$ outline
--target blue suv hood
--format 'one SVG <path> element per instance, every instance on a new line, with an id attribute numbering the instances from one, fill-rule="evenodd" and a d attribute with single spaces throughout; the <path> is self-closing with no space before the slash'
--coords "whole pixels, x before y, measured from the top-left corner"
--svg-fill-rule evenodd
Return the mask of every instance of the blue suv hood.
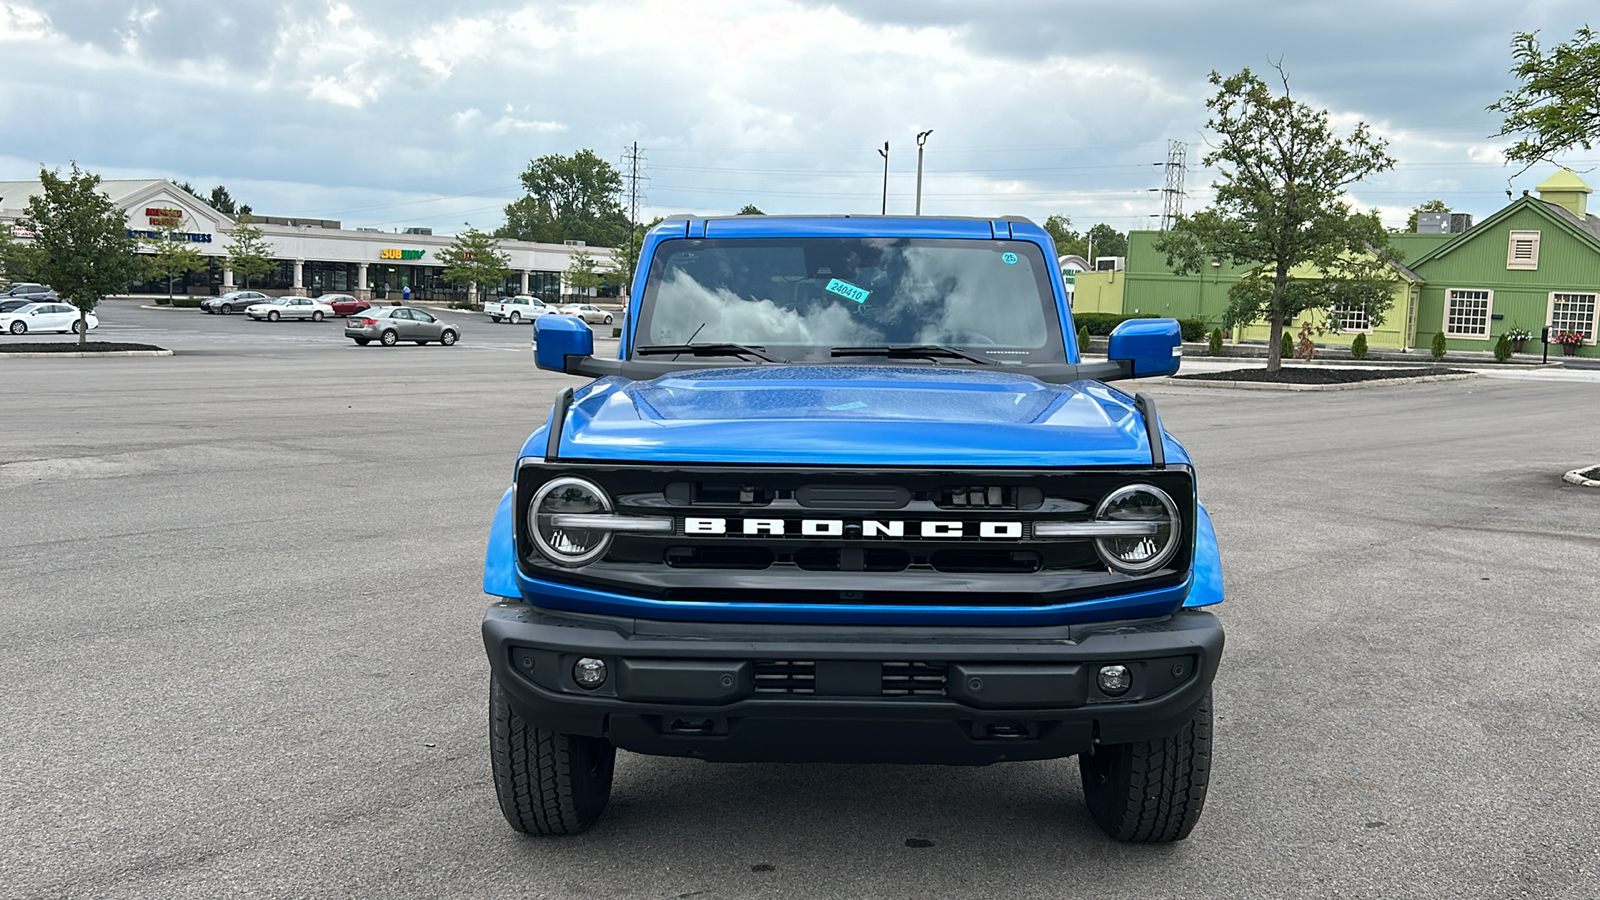
<path id="1" fill-rule="evenodd" d="M 1048 384 L 1026 375 L 966 368 L 824 365 L 739 367 L 688 371 L 640 382 L 606 377 L 577 391 L 560 443 L 560 457 L 609 461 L 947 467 L 993 466 L 1146 465 L 1152 459 L 1142 420 L 1131 398 L 1098 382 L 1082 381 L 1067 385 Z M 525 445 L 524 456 L 544 456 L 547 436 L 542 428 Z M 1187 463 L 1181 448 L 1168 438 L 1168 462 Z"/>

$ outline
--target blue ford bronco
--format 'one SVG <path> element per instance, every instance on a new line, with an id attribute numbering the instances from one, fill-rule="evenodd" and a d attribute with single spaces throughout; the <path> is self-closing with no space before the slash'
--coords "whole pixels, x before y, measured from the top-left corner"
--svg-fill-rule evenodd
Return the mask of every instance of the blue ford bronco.
<path id="1" fill-rule="evenodd" d="M 1187 837 L 1203 809 L 1211 754 L 1211 687 L 1225 639 L 1208 607 L 1223 600 L 1219 552 L 1186 449 L 1163 430 L 1153 399 L 1105 383 L 1177 371 L 1181 332 L 1173 319 L 1128 320 L 1111 335 L 1106 361 L 1083 361 L 1051 238 L 1026 218 L 746 217 L 666 219 L 646 235 L 616 358 L 596 358 L 590 327 L 571 315 L 536 320 L 537 366 L 594 380 L 559 394 L 548 420 L 523 446 L 490 530 L 483 585 L 494 598 L 482 626 L 490 667 L 490 750 L 499 805 L 513 829 L 536 834 L 582 833 L 605 810 L 617 749 L 714 761 L 878 762 L 974 765 L 1078 756 L 1088 813 L 1113 839 L 1159 843 Z"/>

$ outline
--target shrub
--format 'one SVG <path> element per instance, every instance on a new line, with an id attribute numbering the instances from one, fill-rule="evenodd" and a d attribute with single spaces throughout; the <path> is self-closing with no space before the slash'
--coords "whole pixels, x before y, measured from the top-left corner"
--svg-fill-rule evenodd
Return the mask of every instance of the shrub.
<path id="1" fill-rule="evenodd" d="M 1107 336 L 1114 330 L 1116 326 L 1127 320 L 1142 318 L 1159 318 L 1153 314 L 1144 314 L 1126 315 L 1111 313 L 1084 312 L 1075 314 L 1073 318 L 1080 328 L 1086 328 L 1091 335 L 1100 336 Z"/>
<path id="2" fill-rule="evenodd" d="M 1080 353 L 1087 351 L 1090 344 L 1090 333 L 1086 325 L 1080 325 L 1077 334 L 1077 342 Z"/>
<path id="3" fill-rule="evenodd" d="M 173 308 L 183 308 L 190 309 L 199 308 L 203 298 L 199 297 L 175 297 L 171 300 Z"/>
<path id="4" fill-rule="evenodd" d="M 1221 355 L 1224 340 L 1222 331 L 1220 327 L 1213 329 L 1210 335 L 1207 349 L 1208 355 L 1215 356 Z"/>
<path id="5" fill-rule="evenodd" d="M 1294 357 L 1295 343 L 1289 334 L 1286 331 L 1282 336 L 1280 344 L 1280 358 L 1286 360 Z"/>
<path id="6" fill-rule="evenodd" d="M 1442 331 L 1435 333 L 1431 346 L 1431 355 L 1434 360 L 1440 360 L 1444 358 L 1446 354 L 1446 340 Z"/>
<path id="7" fill-rule="evenodd" d="M 1506 334 L 1501 334 L 1493 349 L 1493 353 L 1497 362 L 1505 362 L 1512 356 L 1513 352 L 1510 341 Z"/>
<path id="8" fill-rule="evenodd" d="M 1178 319 L 1181 331 L 1182 340 L 1186 342 L 1199 342 L 1205 340 L 1207 336 L 1204 319 L 1195 318 L 1191 319 Z"/>
<path id="9" fill-rule="evenodd" d="M 1358 333 L 1353 340 L 1350 346 L 1350 351 L 1353 358 L 1359 360 L 1365 359 L 1368 354 L 1368 342 L 1365 334 Z"/>

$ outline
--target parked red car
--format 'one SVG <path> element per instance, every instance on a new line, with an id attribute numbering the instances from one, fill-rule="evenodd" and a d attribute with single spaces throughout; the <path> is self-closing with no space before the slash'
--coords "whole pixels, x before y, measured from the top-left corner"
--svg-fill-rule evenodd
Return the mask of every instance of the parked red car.
<path id="1" fill-rule="evenodd" d="M 371 304 L 364 300 L 360 300 L 350 295 L 342 294 L 327 294 L 319 296 L 316 300 L 331 305 L 336 316 L 348 316 L 370 308 Z"/>

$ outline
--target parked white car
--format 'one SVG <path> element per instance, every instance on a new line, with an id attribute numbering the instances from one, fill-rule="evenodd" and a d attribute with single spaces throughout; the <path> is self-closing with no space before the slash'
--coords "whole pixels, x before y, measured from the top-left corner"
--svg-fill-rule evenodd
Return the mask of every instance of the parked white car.
<path id="1" fill-rule="evenodd" d="M 562 314 L 575 315 L 590 324 L 611 324 L 613 320 L 613 314 L 592 304 L 570 304 L 559 309 Z"/>
<path id="2" fill-rule="evenodd" d="M 546 304 L 538 298 L 528 295 L 518 295 L 485 302 L 483 312 L 495 323 L 505 321 L 515 325 L 526 321 L 530 322 L 539 317 L 555 310 L 555 307 Z"/>
<path id="3" fill-rule="evenodd" d="M 285 296 L 249 306 L 245 311 L 247 316 L 258 320 L 277 321 L 281 319 L 308 319 L 321 322 L 325 317 L 335 315 L 332 306 L 307 297 L 293 296 Z"/>
<path id="4" fill-rule="evenodd" d="M 13 335 L 21 335 L 31 332 L 63 332 L 78 333 L 82 325 L 78 308 L 66 303 L 35 303 L 22 306 L 11 312 L 0 314 L 0 329 Z M 88 329 L 93 330 L 98 326 L 98 318 L 91 313 L 86 318 Z"/>

